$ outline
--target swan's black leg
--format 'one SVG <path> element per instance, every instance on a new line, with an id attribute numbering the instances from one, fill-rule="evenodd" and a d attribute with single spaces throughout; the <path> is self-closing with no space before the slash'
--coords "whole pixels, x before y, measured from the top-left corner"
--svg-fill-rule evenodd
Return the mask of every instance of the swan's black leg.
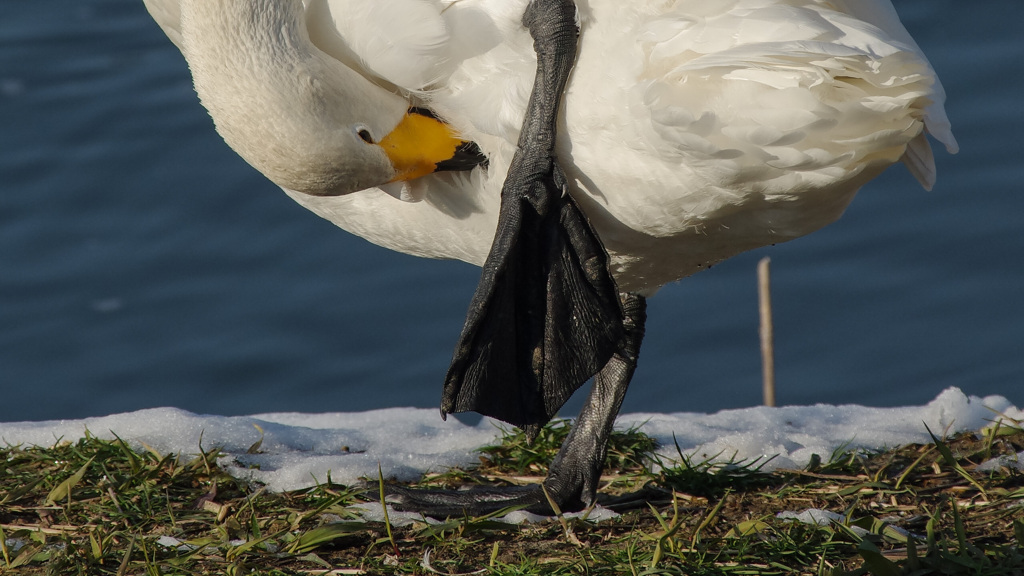
<path id="1" fill-rule="evenodd" d="M 571 0 L 533 0 L 522 20 L 534 36 L 537 55 L 537 74 L 515 154 L 503 187 L 497 231 L 446 379 L 441 408 L 443 414 L 473 410 L 534 432 L 547 422 L 575 390 L 602 368 L 617 348 L 622 334 L 621 310 L 615 285 L 608 271 L 604 248 L 567 192 L 567 181 L 554 156 L 557 115 L 564 88 L 574 61 L 578 31 L 575 22 L 575 6 Z"/>
<path id="2" fill-rule="evenodd" d="M 644 300 L 636 295 L 620 295 L 608 270 L 607 255 L 599 239 L 568 193 L 568 182 L 555 157 L 556 124 L 560 103 L 575 57 L 577 37 L 576 10 L 572 0 L 532 0 L 522 20 L 534 37 L 538 71 L 515 155 L 503 187 L 497 231 L 445 382 L 441 413 L 475 411 L 521 427 L 533 436 L 583 383 L 600 371 L 578 421 L 553 463 L 543 487 L 562 510 L 582 509 L 594 500 L 610 432 L 631 378 L 643 333 Z M 510 506 L 521 506 L 538 513 L 552 512 L 541 486 L 461 492 L 390 489 L 396 507 L 438 516 L 487 513 Z"/>

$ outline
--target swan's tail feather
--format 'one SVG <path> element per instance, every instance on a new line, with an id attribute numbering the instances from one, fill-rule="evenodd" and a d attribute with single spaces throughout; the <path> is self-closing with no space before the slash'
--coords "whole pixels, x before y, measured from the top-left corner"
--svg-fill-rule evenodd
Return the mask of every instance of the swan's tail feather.
<path id="1" fill-rule="evenodd" d="M 922 132 L 907 144 L 906 151 L 901 159 L 905 166 L 924 188 L 929 191 L 934 187 L 936 180 L 936 167 L 932 150 L 930 144 L 927 139 L 926 132 Z"/>

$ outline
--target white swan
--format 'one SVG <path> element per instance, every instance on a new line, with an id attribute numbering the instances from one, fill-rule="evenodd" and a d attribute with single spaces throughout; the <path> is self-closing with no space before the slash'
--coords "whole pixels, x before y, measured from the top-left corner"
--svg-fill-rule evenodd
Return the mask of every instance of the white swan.
<path id="1" fill-rule="evenodd" d="M 613 275 L 623 290 L 647 293 L 745 250 L 802 236 L 837 219 L 859 187 L 893 163 L 902 159 L 925 188 L 933 186 L 935 171 L 926 131 L 954 152 L 957 148 L 943 109 L 944 92 L 927 60 L 901 24 L 889 0 L 586 0 L 578 2 L 582 29 L 579 54 L 566 96 L 557 152 L 574 184 L 572 191 L 611 254 Z M 514 149 L 534 74 L 533 42 L 519 21 L 528 0 L 249 0 L 145 0 L 152 15 L 189 60 L 197 90 L 228 144 L 310 210 L 377 244 L 413 255 L 484 262 L 497 218 L 498 193 Z M 427 105 L 490 156 L 490 168 L 469 175 L 439 174 L 379 190 L 393 175 L 380 148 L 363 142 L 356 132 L 363 125 L 378 139 L 391 131 L 411 104 Z M 334 198 L 307 195 L 362 190 Z M 404 204 L 394 196 L 424 201 Z"/>
<path id="2" fill-rule="evenodd" d="M 623 296 L 618 329 L 606 333 L 609 347 L 568 387 L 568 394 L 603 365 L 591 397 L 544 484 L 560 504 L 578 508 L 593 501 L 608 432 L 632 373 L 643 332 L 643 296 L 742 251 L 803 236 L 837 219 L 861 185 L 901 159 L 926 189 L 935 183 L 935 167 L 927 133 L 954 152 L 958 149 L 943 108 L 944 93 L 936 75 L 887 0 L 577 0 L 580 44 L 556 127 L 555 157 L 567 176 L 569 194 L 588 219 L 609 256 L 607 267 Z M 298 202 L 349 231 L 388 248 L 420 256 L 459 259 L 480 265 L 488 258 L 499 219 L 501 191 L 523 126 L 537 65 L 531 33 L 521 23 L 530 0 L 145 0 L 150 12 L 188 60 L 198 93 L 227 143 Z M 518 394 L 544 396 L 536 417 L 504 417 L 463 398 L 513 364 L 533 364 L 528 379 L 546 377 L 549 344 L 558 357 L 564 334 L 600 324 L 579 319 L 573 293 L 563 300 L 550 287 L 542 342 L 510 362 L 475 366 L 467 356 L 486 354 L 512 341 L 491 324 L 480 347 L 468 352 L 475 328 L 489 305 L 479 288 L 446 386 L 442 411 L 473 409 L 528 427 L 542 423 L 564 400 L 563 390 L 516 388 L 484 403 L 518 402 Z M 455 154 L 482 151 L 490 163 L 468 171 L 431 173 Z M 488 260 L 481 286 L 494 283 L 503 270 Z M 466 501 L 451 497 L 435 510 L 454 511 Z M 541 510 L 548 504 L 535 490 L 527 504 Z M 563 319 L 550 333 L 552 303 Z M 478 384 L 460 386 L 465 372 L 475 372 Z M 565 0 L 534 0 L 541 4 L 572 8 Z M 521 308 L 510 306 L 505 321 L 521 315 Z M 607 298 L 593 310 L 609 312 Z M 498 497 L 498 508 L 515 499 Z"/>

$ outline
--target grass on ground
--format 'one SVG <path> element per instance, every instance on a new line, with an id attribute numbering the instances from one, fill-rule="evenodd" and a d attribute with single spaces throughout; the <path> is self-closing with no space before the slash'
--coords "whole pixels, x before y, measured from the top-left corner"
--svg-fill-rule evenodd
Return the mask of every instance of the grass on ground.
<path id="1" fill-rule="evenodd" d="M 995 426 L 980 436 L 969 434 L 878 452 L 850 450 L 824 456 L 803 470 L 759 471 L 756 463 L 717 465 L 680 458 L 673 462 L 653 455 L 654 441 L 634 429 L 614 434 L 601 498 L 623 511 L 620 517 L 598 523 L 564 518 L 528 525 L 507 525 L 488 518 L 456 518 L 437 525 L 418 523 L 403 528 L 363 520 L 350 506 L 379 498 L 377 494 L 330 483 L 288 493 L 274 493 L 226 474 L 216 463 L 222 455 L 215 449 L 193 458 L 131 449 L 124 441 L 90 437 L 45 448 L 9 447 L 0 451 L 0 573 L 129 575 L 220 574 L 561 574 L 696 575 L 871 574 L 880 576 L 935 574 L 1004 576 L 1024 573 L 1024 473 L 1007 466 L 981 473 L 976 466 L 990 459 L 1024 452 L 1024 432 L 1019 421 Z M 423 478 L 421 485 L 458 485 L 540 481 L 568 426 L 555 422 L 531 446 L 520 433 L 507 433 L 498 445 L 482 449 L 480 467 Z M 819 519 L 817 525 L 780 517 L 779 513 L 809 511 Z"/>

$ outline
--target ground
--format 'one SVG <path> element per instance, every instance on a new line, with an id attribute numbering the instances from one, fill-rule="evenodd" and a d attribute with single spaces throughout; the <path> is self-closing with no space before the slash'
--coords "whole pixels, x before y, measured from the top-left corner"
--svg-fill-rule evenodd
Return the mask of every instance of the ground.
<path id="1" fill-rule="evenodd" d="M 1017 421 L 973 433 L 883 452 L 845 451 L 823 456 L 805 469 L 762 473 L 754 462 L 719 465 L 653 456 L 654 442 L 635 430 L 614 435 L 601 494 L 602 504 L 620 511 L 619 517 L 594 523 L 585 518 L 559 518 L 515 526 L 488 518 L 456 518 L 440 524 L 418 522 L 402 527 L 363 519 L 352 506 L 379 498 L 377 490 L 326 483 L 304 490 L 277 494 L 229 476 L 217 464 L 220 454 L 213 450 L 193 459 L 133 450 L 126 443 L 92 438 L 45 448 L 10 448 L 0 451 L 0 571 L 21 574 L 426 574 L 878 574 L 1024 574 L 1024 473 L 1014 466 L 978 465 L 1000 456 L 1015 458 L 1024 448 L 1024 430 Z M 480 467 L 424 478 L 419 484 L 453 486 L 470 484 L 538 481 L 565 432 L 565 423 L 555 423 L 531 446 L 521 434 L 508 434 L 499 444 L 482 449 Z M 810 510 L 831 511 L 833 518 L 816 525 L 778 516 Z"/>

